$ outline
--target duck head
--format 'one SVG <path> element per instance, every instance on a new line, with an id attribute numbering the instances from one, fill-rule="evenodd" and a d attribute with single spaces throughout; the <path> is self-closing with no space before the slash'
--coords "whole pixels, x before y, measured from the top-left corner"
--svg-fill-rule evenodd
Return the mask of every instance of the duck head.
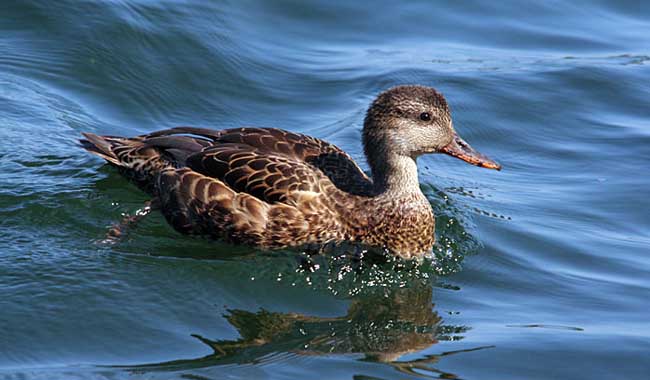
<path id="1" fill-rule="evenodd" d="M 454 129 L 448 104 L 443 96 L 433 88 L 413 85 L 404 85 L 392 88 L 380 94 L 371 105 L 366 114 L 363 131 L 363 141 L 365 153 L 374 172 L 376 166 L 382 165 L 375 161 L 388 159 L 392 156 L 409 157 L 415 160 L 418 156 L 428 153 L 444 153 L 460 159 L 477 166 L 492 169 L 500 170 L 502 166 L 476 151 L 456 133 Z"/>

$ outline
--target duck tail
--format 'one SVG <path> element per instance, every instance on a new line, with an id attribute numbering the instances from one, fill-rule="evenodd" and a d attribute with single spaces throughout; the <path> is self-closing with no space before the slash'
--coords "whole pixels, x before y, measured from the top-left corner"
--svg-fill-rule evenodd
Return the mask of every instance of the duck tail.
<path id="1" fill-rule="evenodd" d="M 81 146 L 88 151 L 104 159 L 109 163 L 117 167 L 120 173 L 146 192 L 154 195 L 158 194 L 155 186 L 158 177 L 161 171 L 173 165 L 173 163 L 163 157 L 162 151 L 154 146 L 149 146 L 145 141 L 147 136 L 139 136 L 131 138 L 118 137 L 114 136 L 101 136 L 90 133 L 83 133 L 84 139 L 80 139 Z"/>
<path id="2" fill-rule="evenodd" d="M 179 131 L 175 129 L 167 134 L 160 132 L 154 134 L 137 136 L 130 138 L 111 136 L 101 136 L 91 133 L 83 133 L 84 139 L 80 139 L 81 146 L 89 152 L 102 158 L 119 169 L 120 173 L 132 181 L 142 189 L 150 193 L 157 194 L 157 187 L 158 178 L 163 170 L 170 168 L 179 168 L 186 165 L 186 159 L 191 155 L 201 150 L 209 144 L 205 138 L 196 138 L 184 135 L 173 135 L 173 133 L 185 133 L 184 129 Z"/>
<path id="3" fill-rule="evenodd" d="M 114 143 L 111 143 L 108 136 L 101 136 L 91 133 L 82 133 L 85 139 L 80 139 L 79 141 L 82 147 L 89 152 L 96 155 L 117 166 L 122 166 L 122 164 L 113 150 Z"/>

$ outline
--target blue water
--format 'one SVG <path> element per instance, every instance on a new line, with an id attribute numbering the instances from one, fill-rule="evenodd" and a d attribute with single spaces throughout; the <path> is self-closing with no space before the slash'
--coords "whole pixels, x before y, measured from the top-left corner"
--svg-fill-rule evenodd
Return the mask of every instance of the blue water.
<path id="1" fill-rule="evenodd" d="M 650 3 L 633 1 L 527 2 L 376 3 L 315 1 L 8 1 L 0 4 L 0 377 L 10 379 L 130 378 L 191 379 L 395 379 L 426 378 L 501 379 L 647 379 L 650 375 L 650 218 L 649 177 L 646 172 L 650 158 Z M 381 90 L 404 82 L 433 86 L 447 96 L 457 129 L 469 143 L 505 166 L 502 172 L 484 170 L 447 157 L 429 156 L 419 159 L 421 185 L 438 216 L 436 260 L 421 265 L 362 263 L 359 268 L 337 256 L 317 258 L 318 269 L 303 270 L 296 252 L 263 253 L 179 235 L 155 212 L 117 244 L 101 243 L 108 227 L 126 214 L 133 215 L 148 198 L 114 171 L 76 146 L 81 131 L 130 136 L 179 125 L 222 128 L 246 125 L 277 127 L 314 135 L 340 145 L 365 167 L 359 132 L 367 105 Z"/>

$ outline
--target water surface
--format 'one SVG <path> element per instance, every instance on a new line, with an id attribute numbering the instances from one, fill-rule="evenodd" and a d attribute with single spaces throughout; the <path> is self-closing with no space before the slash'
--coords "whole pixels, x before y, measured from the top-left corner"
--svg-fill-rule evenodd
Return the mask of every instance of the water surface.
<path id="1" fill-rule="evenodd" d="M 7 1 L 0 8 L 0 378 L 168 378 L 369 379 L 420 378 L 507 379 L 648 378 L 649 364 L 650 231 L 647 165 L 650 159 L 650 44 L 650 7 L 635 1 L 459 3 L 442 5 L 427 2 L 358 4 L 290 1 L 108 1 Z M 354 265 L 341 256 L 317 258 L 318 269 L 301 269 L 298 254 L 290 252 L 263 253 L 178 235 L 155 212 L 118 244 L 100 244 L 109 225 L 140 208 L 147 197 L 76 144 L 81 132 L 132 136 L 178 125 L 223 128 L 245 125 L 279 127 L 324 138 L 343 148 L 366 168 L 360 143 L 360 129 L 367 104 L 383 89 L 406 82 L 434 86 L 447 95 L 457 129 L 474 147 L 503 164 L 503 172 L 486 171 L 447 157 L 430 156 L 419 159 L 421 185 L 438 216 L 436 260 L 416 266 L 395 263 Z"/>

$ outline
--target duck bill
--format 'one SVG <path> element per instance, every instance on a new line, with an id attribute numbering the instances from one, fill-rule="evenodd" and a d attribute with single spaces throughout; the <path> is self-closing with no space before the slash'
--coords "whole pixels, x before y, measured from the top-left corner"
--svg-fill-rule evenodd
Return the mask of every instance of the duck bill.
<path id="1" fill-rule="evenodd" d="M 452 142 L 440 150 L 442 152 L 477 166 L 497 170 L 501 170 L 501 165 L 492 160 L 473 149 L 472 147 L 459 136 L 456 133 Z"/>

